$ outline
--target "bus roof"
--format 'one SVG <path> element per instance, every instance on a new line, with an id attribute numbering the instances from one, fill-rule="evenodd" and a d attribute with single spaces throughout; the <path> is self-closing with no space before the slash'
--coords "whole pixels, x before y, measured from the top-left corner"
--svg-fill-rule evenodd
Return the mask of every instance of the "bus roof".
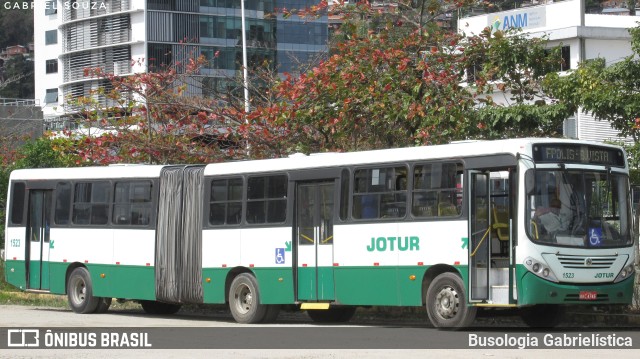
<path id="1" fill-rule="evenodd" d="M 205 176 L 248 173 L 281 171 L 303 169 L 324 168 L 334 166 L 397 162 L 401 160 L 450 159 L 505 153 L 515 154 L 519 152 L 531 155 L 531 145 L 535 143 L 563 143 L 593 145 L 620 148 L 616 146 L 586 141 L 563 139 L 537 138 L 511 139 L 487 141 L 461 141 L 450 144 L 340 153 L 294 154 L 284 158 L 257 160 L 248 160 L 207 164 L 204 172 Z M 34 180 L 120 178 L 158 178 L 162 169 L 169 165 L 117 164 L 106 166 L 62 168 L 26 169 L 16 170 L 11 173 L 11 180 Z"/>
<path id="2" fill-rule="evenodd" d="M 87 179 L 102 178 L 106 179 L 113 178 L 158 178 L 162 168 L 167 167 L 162 165 L 109 165 L 111 166 L 87 167 L 59 168 L 26 169 L 16 170 L 11 173 L 11 180 L 44 180 L 67 179 Z"/>
<path id="3" fill-rule="evenodd" d="M 461 141 L 450 144 L 377 150 L 339 153 L 321 153 L 308 155 L 300 154 L 295 154 L 285 158 L 242 161 L 208 164 L 205 169 L 205 175 L 220 175 L 272 171 L 319 168 L 342 165 L 385 163 L 390 163 L 402 160 L 447 159 L 469 157 L 503 153 L 515 154 L 520 153 L 531 155 L 531 145 L 535 143 L 564 143 L 594 145 L 612 147 L 616 146 L 586 141 L 566 139 L 536 138 L 523 138 L 519 139 L 512 139 L 485 141 Z"/>

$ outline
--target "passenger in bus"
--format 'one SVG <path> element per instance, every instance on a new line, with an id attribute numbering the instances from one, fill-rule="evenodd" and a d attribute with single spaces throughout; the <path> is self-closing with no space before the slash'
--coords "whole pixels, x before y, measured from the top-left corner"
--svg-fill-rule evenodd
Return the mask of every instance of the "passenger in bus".
<path id="1" fill-rule="evenodd" d="M 534 215 L 534 219 L 540 224 L 541 224 L 544 230 L 543 234 L 544 233 L 552 234 L 564 229 L 563 222 L 560 216 L 560 210 L 562 206 L 561 202 L 558 198 L 554 198 L 550 200 L 549 207 L 543 207 L 541 206 L 537 208 Z"/>

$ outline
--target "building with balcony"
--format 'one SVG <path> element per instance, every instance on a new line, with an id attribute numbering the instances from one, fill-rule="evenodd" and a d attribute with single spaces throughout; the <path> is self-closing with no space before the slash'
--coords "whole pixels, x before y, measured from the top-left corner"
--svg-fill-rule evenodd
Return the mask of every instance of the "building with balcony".
<path id="1" fill-rule="evenodd" d="M 467 34 L 479 34 L 484 28 L 494 26 L 501 30 L 513 27 L 519 27 L 526 33 L 536 37 L 548 36 L 550 47 L 561 46 L 563 61 L 562 71 L 576 69 L 579 63 L 597 58 L 604 58 L 608 66 L 633 54 L 628 29 L 638 26 L 639 16 L 622 16 L 603 13 L 597 14 L 585 13 L 584 0 L 569 0 L 534 6 L 529 6 L 513 10 L 460 18 L 458 22 L 458 30 Z M 562 131 L 565 137 L 596 141 L 613 140 L 620 140 L 617 131 L 611 128 L 609 122 L 599 121 L 590 114 L 579 110 L 574 116 L 565 120 Z M 498 92 L 493 94 L 494 100 L 499 103 L 508 104 L 508 94 Z"/>
<path id="2" fill-rule="evenodd" d="M 106 72 L 121 75 L 152 71 L 172 64 L 183 63 L 190 57 L 204 56 L 209 62 L 190 83 L 189 92 L 195 96 L 207 96 L 212 90 L 227 88 L 230 79 L 242 69 L 242 53 L 240 1 L 245 1 L 247 52 L 249 66 L 260 66 L 266 60 L 282 72 L 295 72 L 296 64 L 310 61 L 327 52 L 328 22 L 326 15 L 312 20 L 295 18 L 284 18 L 276 9 L 299 9 L 316 4 L 315 0 L 48 0 L 34 9 L 35 67 L 35 96 L 42 104 L 45 117 L 61 116 L 74 110 L 71 99 L 88 95 L 93 90 L 110 85 L 105 81 L 85 76 L 85 69 L 100 67 Z M 99 95 L 93 96 L 101 104 L 107 104 L 107 99 Z"/>

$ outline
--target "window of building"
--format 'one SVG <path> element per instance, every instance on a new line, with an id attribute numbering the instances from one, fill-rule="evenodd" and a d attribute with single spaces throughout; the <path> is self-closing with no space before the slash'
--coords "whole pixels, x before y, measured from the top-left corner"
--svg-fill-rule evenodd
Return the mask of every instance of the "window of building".
<path id="1" fill-rule="evenodd" d="M 247 187 L 247 203 L 246 216 L 247 222 L 252 224 L 269 223 L 283 223 L 286 219 L 286 215 L 287 175 L 275 175 L 273 176 L 263 176 L 249 177 Z"/>
<path id="2" fill-rule="evenodd" d="M 555 66 L 554 71 L 566 71 L 571 69 L 571 61 L 570 46 L 561 46 L 559 50 L 559 54 L 560 58 Z M 549 55 L 553 50 L 545 50 L 545 54 Z"/>
<path id="3" fill-rule="evenodd" d="M 57 30 L 50 30 L 45 32 L 45 45 L 57 44 Z"/>
<path id="4" fill-rule="evenodd" d="M 115 184 L 112 223 L 118 225 L 124 225 L 145 226 L 150 224 L 151 220 L 152 198 L 152 181 L 131 181 L 129 182 L 118 182 Z"/>
<path id="5" fill-rule="evenodd" d="M 55 0 L 49 0 L 45 2 L 45 15 L 50 15 L 57 14 L 57 1 Z"/>
<path id="6" fill-rule="evenodd" d="M 58 90 L 57 88 L 55 89 L 47 89 L 46 91 L 46 95 L 44 101 L 46 103 L 51 103 L 58 102 Z"/>
<path id="7" fill-rule="evenodd" d="M 229 179 L 213 180 L 211 183 L 210 208 L 209 223 L 212 225 L 232 225 L 241 224 L 242 208 L 243 183 L 242 178 L 231 178 Z"/>
<path id="8" fill-rule="evenodd" d="M 54 223 L 58 225 L 65 225 L 69 224 L 71 209 L 71 184 L 67 182 L 59 182 L 56 187 L 56 197 L 55 208 Z"/>
<path id="9" fill-rule="evenodd" d="M 382 167 L 356 170 L 354 173 L 354 182 L 353 205 L 352 215 L 354 219 L 398 218 L 406 215 L 407 173 L 407 168 L 403 166 L 397 166 L 395 167 Z"/>
<path id="10" fill-rule="evenodd" d="M 446 217 L 459 216 L 461 212 L 462 202 L 462 165 L 455 163 L 434 163 L 415 166 L 413 173 L 412 206 L 412 215 L 416 217 Z"/>
<path id="11" fill-rule="evenodd" d="M 46 72 L 47 74 L 52 73 L 57 73 L 58 71 L 58 60 L 56 59 L 52 59 L 50 60 L 46 60 Z"/>
<path id="12" fill-rule="evenodd" d="M 25 192 L 26 188 L 24 183 L 14 183 L 11 194 L 11 224 L 23 224 L 24 214 L 24 208 Z"/>
<path id="13" fill-rule="evenodd" d="M 110 182 L 86 182 L 76 183 L 75 187 L 73 209 L 72 220 L 74 224 L 83 225 L 104 225 L 108 223 L 108 214 L 110 194 Z"/>

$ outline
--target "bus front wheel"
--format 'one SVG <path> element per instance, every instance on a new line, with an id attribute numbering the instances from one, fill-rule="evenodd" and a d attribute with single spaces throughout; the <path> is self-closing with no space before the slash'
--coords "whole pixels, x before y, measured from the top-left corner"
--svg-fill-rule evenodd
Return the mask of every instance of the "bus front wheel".
<path id="1" fill-rule="evenodd" d="M 87 269 L 83 267 L 78 267 L 73 270 L 70 275 L 67 284 L 67 292 L 69 305 L 75 313 L 84 314 L 95 312 L 99 304 L 100 298 L 93 296 L 93 291 L 91 278 Z"/>
<path id="2" fill-rule="evenodd" d="M 261 323 L 267 315 L 267 306 L 261 303 L 261 301 L 258 284 L 253 276 L 247 273 L 243 273 L 235 277 L 231 284 L 229 294 L 229 305 L 231 313 L 234 318 L 238 323 L 249 324 Z"/>
<path id="3" fill-rule="evenodd" d="M 468 327 L 474 321 L 477 308 L 473 307 L 467 305 L 466 295 L 462 279 L 454 273 L 447 272 L 439 275 L 432 281 L 427 290 L 426 298 L 426 308 L 429 319 L 434 326 L 440 328 L 461 328 Z"/>

